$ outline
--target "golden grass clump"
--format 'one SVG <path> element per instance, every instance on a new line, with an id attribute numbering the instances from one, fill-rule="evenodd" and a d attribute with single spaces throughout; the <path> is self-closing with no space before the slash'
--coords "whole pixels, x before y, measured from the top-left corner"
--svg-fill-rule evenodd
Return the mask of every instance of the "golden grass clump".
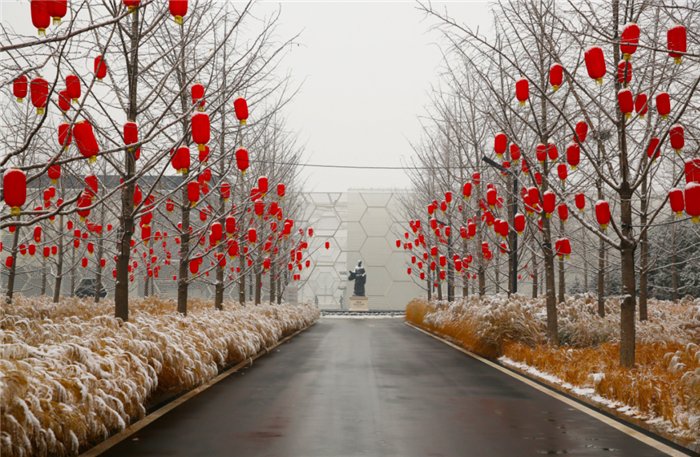
<path id="1" fill-rule="evenodd" d="M 700 304 L 700 300 L 687 298 L 679 302 L 649 300 L 649 321 L 637 323 L 637 365 L 632 371 L 619 367 L 619 299 L 611 299 L 606 302 L 606 317 L 598 317 L 596 298 L 590 295 L 568 297 L 558 308 L 560 346 L 552 346 L 546 343 L 546 312 L 544 298 L 528 299 L 517 295 L 509 298 L 505 296 L 473 297 L 452 303 L 415 300 L 407 305 L 406 320 L 432 332 L 445 336 L 473 352 L 491 359 L 503 358 L 504 363 L 524 364 L 537 370 L 536 375 L 558 378 L 558 382 L 585 396 L 599 396 L 596 400 L 606 402 L 644 420 L 665 420 L 673 433 L 686 442 L 700 439 Z"/>
<path id="2" fill-rule="evenodd" d="M 56 305 L 43 298 L 18 297 L 12 304 L 0 307 L 0 338 L 2 342 L 2 357 L 0 363 L 0 456 L 34 455 L 75 455 L 81 450 L 103 440 L 145 414 L 145 408 L 152 397 L 191 389 L 217 375 L 220 369 L 243 360 L 274 344 L 283 337 L 309 325 L 319 317 L 318 311 L 310 306 L 241 306 L 235 303 L 226 303 L 223 311 L 214 310 L 210 302 L 192 301 L 187 317 L 176 314 L 174 301 L 151 298 L 130 304 L 131 320 L 125 323 L 112 317 L 113 305 L 109 302 L 97 305 L 89 300 L 65 299 Z"/>

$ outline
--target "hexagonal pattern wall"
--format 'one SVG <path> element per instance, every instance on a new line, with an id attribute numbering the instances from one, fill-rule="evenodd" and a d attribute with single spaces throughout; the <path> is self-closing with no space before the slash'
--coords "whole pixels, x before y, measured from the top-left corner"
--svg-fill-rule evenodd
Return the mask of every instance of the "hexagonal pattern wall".
<path id="1" fill-rule="evenodd" d="M 423 295 L 423 290 L 406 275 L 406 268 L 410 260 L 403 252 L 395 247 L 395 241 L 409 224 L 402 219 L 401 200 L 408 196 L 406 192 L 389 190 L 370 190 L 358 189 L 342 193 L 310 193 L 302 194 L 306 210 L 301 224 L 314 227 L 315 235 L 310 241 L 309 251 L 312 255 L 314 267 L 304 273 L 298 288 L 298 300 L 316 304 L 323 309 L 346 309 L 353 290 L 353 283 L 347 280 L 348 271 L 354 269 L 358 260 L 363 260 L 367 273 L 366 293 L 370 309 L 403 309 L 411 298 Z M 325 241 L 330 241 L 330 249 L 325 249 Z"/>

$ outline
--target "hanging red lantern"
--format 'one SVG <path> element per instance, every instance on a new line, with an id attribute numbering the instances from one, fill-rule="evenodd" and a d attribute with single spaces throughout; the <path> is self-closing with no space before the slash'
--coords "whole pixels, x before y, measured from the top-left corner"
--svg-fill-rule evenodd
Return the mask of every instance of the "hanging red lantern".
<path id="1" fill-rule="evenodd" d="M 526 224 L 526 220 L 525 215 L 521 213 L 516 213 L 518 214 L 515 214 L 513 223 L 515 231 L 520 235 L 524 232 Z"/>
<path id="2" fill-rule="evenodd" d="M 572 142 L 567 145 L 566 150 L 566 159 L 569 166 L 574 170 L 576 169 L 580 162 L 580 147 L 578 143 Z"/>
<path id="3" fill-rule="evenodd" d="M 671 145 L 674 150 L 679 155 L 684 146 L 684 127 L 679 124 L 674 124 L 669 131 L 669 136 Z"/>
<path id="4" fill-rule="evenodd" d="M 205 106 L 205 87 L 200 83 L 195 83 L 191 88 L 191 96 L 193 104 L 198 104 L 198 110 L 203 111 Z"/>
<path id="5" fill-rule="evenodd" d="M 176 23 L 182 25 L 184 17 L 187 13 L 188 9 L 188 0 L 169 0 L 169 8 L 170 12 L 174 19 Z"/>
<path id="6" fill-rule="evenodd" d="M 635 108 L 635 112 L 642 118 L 645 116 L 648 110 L 647 95 L 643 93 L 635 95 L 635 103 L 634 101 Z"/>
<path id="7" fill-rule="evenodd" d="M 52 182 L 54 184 L 57 182 L 61 175 L 61 169 L 60 165 L 57 164 L 53 164 L 48 167 L 47 174 L 49 178 Z"/>
<path id="8" fill-rule="evenodd" d="M 94 175 L 87 175 L 84 180 L 86 185 L 86 189 L 91 196 L 93 196 L 97 195 L 98 189 L 98 180 L 96 176 Z"/>
<path id="9" fill-rule="evenodd" d="M 214 242 L 214 245 L 223 239 L 223 227 L 221 223 L 217 221 L 211 224 L 211 238 Z"/>
<path id="10" fill-rule="evenodd" d="M 684 199 L 686 211 L 686 214 L 691 217 L 693 223 L 697 223 L 700 222 L 700 184 L 696 182 L 690 182 L 686 184 L 684 194 Z"/>
<path id="11" fill-rule="evenodd" d="M 285 196 L 286 192 L 286 187 L 284 183 L 278 183 L 277 186 L 277 194 L 279 198 L 283 198 Z"/>
<path id="12" fill-rule="evenodd" d="M 251 243 L 256 243 L 258 238 L 257 236 L 257 232 L 255 228 L 249 228 L 248 233 L 248 242 Z"/>
<path id="13" fill-rule="evenodd" d="M 618 102 L 618 106 L 620 110 L 627 120 L 629 119 L 634 108 L 633 95 L 630 89 L 621 89 L 617 95 Z"/>
<path id="14" fill-rule="evenodd" d="M 234 102 L 234 106 L 235 114 L 241 125 L 245 125 L 249 116 L 248 107 L 247 101 L 243 98 L 238 97 Z"/>
<path id="15" fill-rule="evenodd" d="M 548 157 L 551 161 L 555 161 L 559 158 L 558 150 L 555 144 L 551 142 L 550 141 L 547 145 L 547 153 Z"/>
<path id="16" fill-rule="evenodd" d="M 173 211 L 175 207 L 175 202 L 168 198 L 165 205 L 166 206 L 166 210 L 167 212 L 171 212 Z"/>
<path id="17" fill-rule="evenodd" d="M 88 120 L 83 120 L 73 125 L 73 136 L 76 141 L 76 145 L 83 156 L 88 159 L 89 163 L 93 163 L 96 161 L 96 157 L 99 152 L 99 147 L 92 126 Z"/>
<path id="18" fill-rule="evenodd" d="M 5 261 L 5 264 L 6 268 L 11 269 L 14 264 L 14 257 L 12 256 L 8 256 Z"/>
<path id="19" fill-rule="evenodd" d="M 487 204 L 491 207 L 495 207 L 497 203 L 497 197 L 498 197 L 496 189 L 492 187 L 487 190 L 486 194 L 486 198 Z"/>
<path id="20" fill-rule="evenodd" d="M 210 117 L 205 113 L 200 112 L 193 115 L 191 120 L 192 132 L 192 139 L 194 143 L 198 144 L 198 150 L 202 151 L 206 145 L 210 140 L 211 131 L 210 126 Z"/>
<path id="21" fill-rule="evenodd" d="M 134 206 L 139 206 L 141 203 L 143 197 L 142 192 L 138 184 L 135 184 L 134 188 L 133 201 Z"/>
<path id="22" fill-rule="evenodd" d="M 627 86 L 631 82 L 633 73 L 632 68 L 632 63 L 623 60 L 618 63 L 617 70 L 617 79 L 618 83 Z"/>
<path id="23" fill-rule="evenodd" d="M 89 216 L 91 211 L 92 199 L 90 194 L 86 192 L 82 192 L 77 201 L 77 209 L 78 207 L 77 213 L 83 222 Z"/>
<path id="24" fill-rule="evenodd" d="M 564 203 L 562 203 L 558 205 L 557 210 L 559 218 L 564 222 L 568 221 L 569 213 L 568 206 Z"/>
<path id="25" fill-rule="evenodd" d="M 27 181 L 25 172 L 21 170 L 12 168 L 5 171 L 3 175 L 3 195 L 5 204 L 10 207 L 10 214 L 14 216 L 19 216 L 21 212 L 21 207 L 25 204 L 27 195 Z"/>
<path id="26" fill-rule="evenodd" d="M 67 93 L 74 103 L 77 103 L 81 95 L 81 83 L 79 78 L 75 75 L 71 74 L 65 77 L 66 89 Z"/>
<path id="27" fill-rule="evenodd" d="M 255 200 L 254 205 L 254 212 L 258 217 L 262 217 L 264 213 L 265 207 L 265 205 L 263 201 L 258 199 L 259 200 Z"/>
<path id="28" fill-rule="evenodd" d="M 95 75 L 98 80 L 102 80 L 106 77 L 108 68 L 105 59 L 101 54 L 95 57 L 93 66 Z"/>
<path id="29" fill-rule="evenodd" d="M 662 119 L 666 119 L 670 113 L 671 109 L 670 98 L 669 94 L 666 92 L 660 92 L 656 97 L 656 105 L 657 111 L 662 118 Z"/>
<path id="30" fill-rule="evenodd" d="M 63 151 L 67 150 L 70 145 L 72 141 L 72 136 L 69 123 L 62 123 L 58 125 L 58 142 L 61 147 L 62 145 Z"/>
<path id="31" fill-rule="evenodd" d="M 566 164 L 562 163 L 561 163 L 557 165 L 557 172 L 558 176 L 561 181 L 565 181 L 567 179 L 568 175 L 568 169 Z"/>
<path id="32" fill-rule="evenodd" d="M 45 36 L 45 31 L 49 26 L 51 22 L 50 7 L 51 0 L 31 0 L 30 5 L 31 17 L 33 26 L 36 28 L 39 36 Z"/>
<path id="33" fill-rule="evenodd" d="M 597 46 L 592 46 L 585 51 L 584 56 L 586 66 L 589 77 L 595 80 L 598 85 L 602 84 L 606 71 L 606 65 L 603 50 Z"/>
<path id="34" fill-rule="evenodd" d="M 598 200 L 595 205 L 595 212 L 597 221 L 600 226 L 602 230 L 606 230 L 609 223 L 611 219 L 610 207 L 608 202 L 603 200 Z"/>
<path id="35" fill-rule="evenodd" d="M 647 148 L 647 155 L 652 161 L 657 159 L 661 156 L 660 139 L 657 137 L 652 137 Z"/>
<path id="36" fill-rule="evenodd" d="M 520 158 L 521 157 L 521 153 L 520 149 L 518 145 L 514 143 L 510 143 L 509 149 L 510 157 L 513 162 L 517 162 Z"/>
<path id="37" fill-rule="evenodd" d="M 176 170 L 176 172 L 184 175 L 188 173 L 191 163 L 190 152 L 189 148 L 185 146 L 181 146 L 174 152 L 171 158 L 171 163 L 172 167 Z"/>
<path id="38" fill-rule="evenodd" d="M 684 195 L 682 189 L 674 188 L 669 191 L 669 201 L 672 211 L 679 217 L 681 216 L 684 210 Z"/>
<path id="39" fill-rule="evenodd" d="M 587 136 L 588 130 L 588 124 L 584 121 L 579 121 L 575 127 L 575 131 L 574 140 L 580 144 L 585 142 Z"/>
<path id="40" fill-rule="evenodd" d="M 200 196 L 200 184 L 196 181 L 190 181 L 187 185 L 187 197 L 191 207 L 195 206 L 199 200 Z"/>
<path id="41" fill-rule="evenodd" d="M 204 164 L 208 162 L 209 157 L 210 153 L 210 149 L 208 145 L 204 145 L 204 147 L 200 150 L 198 150 L 198 159 L 200 163 Z"/>
<path id="42" fill-rule="evenodd" d="M 546 161 L 547 153 L 547 147 L 544 143 L 540 143 L 536 145 L 536 158 L 538 162 L 542 164 Z"/>
<path id="43" fill-rule="evenodd" d="M 18 102 L 22 103 L 24 98 L 26 98 L 28 91 L 29 85 L 27 76 L 23 74 L 19 76 L 13 80 L 13 94 Z"/>
<path id="44" fill-rule="evenodd" d="M 58 92 L 57 96 L 58 98 L 58 106 L 62 113 L 65 115 L 71 106 L 71 101 L 67 90 L 63 90 Z"/>
<path id="45" fill-rule="evenodd" d="M 139 142 L 139 138 L 138 125 L 133 121 L 128 121 L 123 125 L 123 130 L 124 142 L 129 152 L 135 152 L 135 147 L 131 145 L 135 145 Z"/>
<path id="46" fill-rule="evenodd" d="M 669 51 L 669 56 L 673 58 L 676 64 L 680 64 L 682 61 L 682 54 L 687 52 L 687 39 L 685 26 L 679 24 L 672 27 L 667 31 L 667 47 Z"/>
<path id="47" fill-rule="evenodd" d="M 563 67 L 560 63 L 555 63 L 550 66 L 549 72 L 549 80 L 550 84 L 555 92 L 559 89 L 563 82 Z"/>
<path id="48" fill-rule="evenodd" d="M 517 80 L 515 86 L 516 97 L 518 101 L 520 106 L 524 106 L 529 97 L 529 82 L 526 78 L 522 78 Z"/>
<path id="49" fill-rule="evenodd" d="M 48 82 L 44 79 L 40 77 L 35 77 L 37 78 L 32 79 L 30 85 L 30 91 L 31 101 L 36 110 L 37 115 L 44 115 L 48 99 L 48 91 L 49 87 Z"/>
<path id="50" fill-rule="evenodd" d="M 497 156 L 501 157 L 505 153 L 507 146 L 508 142 L 507 137 L 504 133 L 500 132 L 495 135 L 494 140 L 494 150 Z"/>
<path id="51" fill-rule="evenodd" d="M 585 207 L 585 196 L 583 193 L 579 193 L 575 195 L 575 205 L 579 211 L 584 211 Z"/>
<path id="52" fill-rule="evenodd" d="M 700 183 L 700 158 L 694 158 L 686 161 L 684 167 L 684 171 L 686 183 L 693 182 Z"/>
<path id="53" fill-rule="evenodd" d="M 620 46 L 620 50 L 623 54 L 623 58 L 625 61 L 629 61 L 631 57 L 636 51 L 639 41 L 640 33 L 640 29 L 638 25 L 634 23 L 630 23 L 625 25 L 621 33 Z"/>
<path id="54" fill-rule="evenodd" d="M 220 195 L 223 200 L 224 198 L 224 201 L 228 201 L 229 198 L 230 200 L 231 192 L 231 185 L 225 182 L 221 184 L 220 189 Z"/>
<path id="55" fill-rule="evenodd" d="M 235 155 L 237 167 L 241 173 L 245 173 L 245 172 L 249 167 L 249 158 L 248 151 L 245 149 L 241 148 L 236 151 Z"/>
<path id="56" fill-rule="evenodd" d="M 556 195 L 551 191 L 546 191 L 543 195 L 542 204 L 542 208 L 547 218 L 550 218 L 555 209 L 556 203 Z"/>
<path id="57" fill-rule="evenodd" d="M 260 192 L 263 196 L 268 192 L 269 188 L 268 189 L 269 182 L 267 176 L 260 176 L 258 179 L 258 188 Z"/>

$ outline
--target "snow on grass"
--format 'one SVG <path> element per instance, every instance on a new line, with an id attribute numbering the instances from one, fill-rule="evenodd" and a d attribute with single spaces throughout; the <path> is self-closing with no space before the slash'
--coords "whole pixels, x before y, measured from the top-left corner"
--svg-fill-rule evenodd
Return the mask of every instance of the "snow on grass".
<path id="1" fill-rule="evenodd" d="M 623 414 L 641 419 L 675 436 L 680 442 L 700 444 L 700 305 L 700 299 L 687 298 L 678 302 L 649 300 L 649 321 L 637 323 L 637 365 L 632 371 L 619 367 L 619 313 L 621 298 L 606 300 L 606 317 L 598 317 L 596 298 L 591 295 L 572 296 L 557 307 L 561 345 L 557 347 L 547 344 L 545 298 L 530 299 L 517 295 L 510 298 L 499 295 L 480 298 L 472 297 L 452 303 L 415 300 L 407 306 L 406 319 L 428 330 L 447 336 L 470 351 L 492 359 L 496 359 L 579 395 L 588 397 Z"/>
<path id="2" fill-rule="evenodd" d="M 75 455 L 81 450 L 99 442 L 143 416 L 149 399 L 190 389 L 216 376 L 221 368 L 252 356 L 290 334 L 313 323 L 319 316 L 318 311 L 310 306 L 243 306 L 226 302 L 223 311 L 215 310 L 210 302 L 192 301 L 186 318 L 176 312 L 176 304 L 171 300 L 148 299 L 130 304 L 130 321 L 125 323 L 112 317 L 113 303 L 96 304 L 90 300 L 66 299 L 55 305 L 44 298 L 18 298 L 13 303 L 0 307 L 0 336 L 2 343 L 0 365 L 0 455 Z"/>

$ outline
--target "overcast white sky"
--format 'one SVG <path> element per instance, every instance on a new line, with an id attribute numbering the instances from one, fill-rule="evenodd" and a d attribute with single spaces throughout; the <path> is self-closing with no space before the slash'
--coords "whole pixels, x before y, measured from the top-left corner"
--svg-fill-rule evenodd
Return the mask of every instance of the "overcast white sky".
<path id="1" fill-rule="evenodd" d="M 366 2 L 362 1 L 320 2 L 283 2 L 279 35 L 290 36 L 301 30 L 300 44 L 285 58 L 296 82 L 303 82 L 302 90 L 287 111 L 289 126 L 297 131 L 306 147 L 306 158 L 309 163 L 367 165 L 400 165 L 411 153 L 409 142 L 420 138 L 418 117 L 429 102 L 430 85 L 436 82 L 442 57 L 438 46 L 440 35 L 429 27 L 435 23 L 418 11 L 414 2 Z M 306 190 L 325 191 L 344 191 L 351 187 L 376 188 L 396 187 L 404 188 L 410 185 L 403 171 L 348 170 L 308 168 L 301 173 L 306 180 Z M 484 1 L 433 3 L 447 8 L 451 15 L 473 26 L 489 27 L 488 3 Z M 258 8 L 276 8 L 280 3 L 268 2 Z"/>

